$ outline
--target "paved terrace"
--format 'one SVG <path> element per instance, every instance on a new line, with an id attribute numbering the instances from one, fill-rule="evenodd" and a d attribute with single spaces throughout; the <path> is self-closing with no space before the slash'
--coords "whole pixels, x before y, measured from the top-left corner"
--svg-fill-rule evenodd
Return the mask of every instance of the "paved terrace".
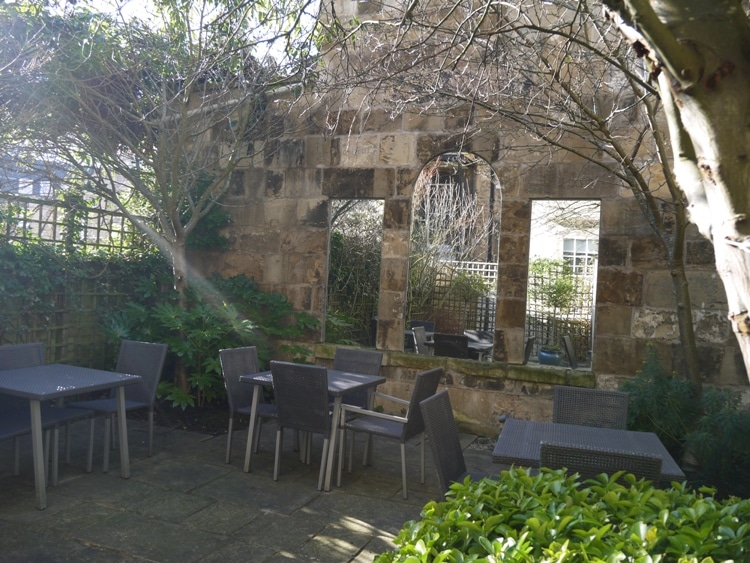
<path id="1" fill-rule="evenodd" d="M 422 505 L 439 497 L 439 486 L 428 444 L 426 450 L 427 474 L 424 486 L 419 483 L 419 440 L 412 440 L 407 452 L 409 500 L 402 499 L 398 442 L 374 438 L 373 466 L 361 466 L 363 437 L 359 438 L 352 475 L 344 471 L 342 486 L 327 493 L 316 491 L 321 445 L 320 436 L 313 446 L 313 463 L 306 467 L 292 450 L 292 434 L 287 430 L 279 480 L 272 481 L 275 426 L 266 424 L 262 432 L 260 453 L 253 457 L 252 472 L 242 472 L 246 432 L 235 433 L 232 464 L 224 464 L 225 435 L 212 436 L 156 426 L 153 457 L 146 456 L 147 424 L 138 420 L 129 420 L 131 479 L 125 480 L 119 476 L 119 454 L 112 453 L 110 473 L 101 473 L 102 421 L 97 419 L 93 474 L 84 473 L 88 422 L 74 425 L 70 466 L 61 461 L 59 486 L 48 489 L 48 508 L 42 512 L 36 508 L 29 437 L 22 438 L 21 476 L 12 476 L 12 441 L 0 442 L 0 561 L 157 561 L 162 562 L 221 561 L 278 562 L 286 561 L 365 562 L 389 548 L 404 521 L 418 518 Z M 496 472 L 501 467 L 491 462 L 491 447 L 481 447 L 482 438 L 462 435 L 469 471 Z"/>

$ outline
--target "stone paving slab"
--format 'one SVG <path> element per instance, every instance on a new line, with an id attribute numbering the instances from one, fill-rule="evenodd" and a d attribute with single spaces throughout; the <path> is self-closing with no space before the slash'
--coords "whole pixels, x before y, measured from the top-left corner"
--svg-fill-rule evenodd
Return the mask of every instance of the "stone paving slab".
<path id="1" fill-rule="evenodd" d="M 364 437 L 358 437 L 352 474 L 344 470 L 341 487 L 328 492 L 316 491 L 322 440 L 313 441 L 312 463 L 302 464 L 290 438 L 285 441 L 279 480 L 272 481 L 275 432 L 269 427 L 262 433 L 260 449 L 248 474 L 243 471 L 246 431 L 234 434 L 232 463 L 224 463 L 226 435 L 210 436 L 156 426 L 153 457 L 147 457 L 146 423 L 129 419 L 131 479 L 120 478 L 118 451 L 111 451 L 111 471 L 102 474 L 101 425 L 95 441 L 94 472 L 84 473 L 88 424 L 73 425 L 71 464 L 60 463 L 60 485 L 48 488 L 48 509 L 36 510 L 29 440 L 22 440 L 21 475 L 12 476 L 12 441 L 0 442 L 0 561 L 135 561 L 180 562 L 204 561 L 237 562 L 365 562 L 393 546 L 392 541 L 406 520 L 418 518 L 424 503 L 439 497 L 437 475 L 427 448 L 426 484 L 419 484 L 419 440 L 407 444 L 408 500 L 402 499 L 399 445 L 394 441 L 374 439 L 373 465 L 361 466 Z M 467 465 L 472 472 L 495 472 L 502 468 L 492 463 L 490 449 L 467 448 L 476 438 L 462 435 Z"/>

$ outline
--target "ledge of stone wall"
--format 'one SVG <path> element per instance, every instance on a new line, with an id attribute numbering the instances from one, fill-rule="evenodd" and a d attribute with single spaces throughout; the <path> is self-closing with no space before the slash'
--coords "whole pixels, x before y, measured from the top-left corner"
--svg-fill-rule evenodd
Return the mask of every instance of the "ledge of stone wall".
<path id="1" fill-rule="evenodd" d="M 403 398 L 409 398 L 414 379 L 418 373 L 441 365 L 445 370 L 445 378 L 439 388 L 448 388 L 456 420 L 460 430 L 486 436 L 496 436 L 500 430 L 499 416 L 533 420 L 551 420 L 552 410 L 552 388 L 556 385 L 569 385 L 592 388 L 596 386 L 596 378 L 594 372 L 532 364 L 522 365 L 428 356 L 392 351 L 383 351 L 383 365 L 381 371 L 388 381 L 378 388 L 381 392 Z M 331 366 L 337 345 L 316 344 L 314 361 L 322 365 Z M 401 405 L 383 403 L 383 408 L 388 412 L 400 412 Z"/>

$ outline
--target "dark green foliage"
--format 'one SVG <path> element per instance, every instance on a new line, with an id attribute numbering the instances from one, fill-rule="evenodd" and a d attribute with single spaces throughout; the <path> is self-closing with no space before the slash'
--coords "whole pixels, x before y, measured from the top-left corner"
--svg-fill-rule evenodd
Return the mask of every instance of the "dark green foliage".
<path id="1" fill-rule="evenodd" d="M 641 370 L 631 379 L 622 384 L 621 390 L 630 393 L 628 416 L 628 428 L 632 430 L 655 432 L 675 459 L 682 459 L 686 436 L 700 412 L 699 391 L 692 382 L 664 372 L 657 351 L 653 345 L 648 345 L 646 359 Z"/>
<path id="2" fill-rule="evenodd" d="M 624 475 L 625 485 L 615 482 L 622 472 L 608 477 L 603 475 L 582 484 L 573 476 L 566 476 L 562 470 L 544 470 L 533 476 L 525 469 L 515 468 L 497 475 L 497 480 L 468 481 L 453 485 L 446 502 L 429 502 L 421 511 L 421 520 L 407 522 L 394 541 L 399 548 L 376 557 L 376 563 L 496 561 L 521 563 L 545 561 L 564 562 L 617 562 L 622 561 L 679 562 L 747 561 L 750 556 L 750 500 L 732 499 L 721 501 L 713 497 L 711 488 L 693 492 L 684 484 L 674 483 L 669 489 L 656 489 L 647 481 Z"/>
<path id="3" fill-rule="evenodd" d="M 701 482 L 717 488 L 722 496 L 734 495 L 744 498 L 750 498 L 750 448 L 747 441 L 750 436 L 750 412 L 741 411 L 739 397 L 727 389 L 704 388 L 701 401 L 704 412 L 686 438 L 686 446 L 698 464 L 697 479 Z"/>
<path id="4" fill-rule="evenodd" d="M 178 361 L 187 371 L 190 390 L 179 389 L 172 379 L 173 370 L 166 369 L 159 392 L 160 396 L 183 408 L 204 404 L 224 397 L 225 390 L 218 355 L 219 349 L 256 345 L 261 366 L 266 366 L 272 355 L 272 338 L 295 340 L 302 337 L 306 331 L 316 328 L 319 321 L 308 314 L 295 312 L 290 302 L 281 294 L 261 292 L 254 280 L 241 275 L 225 279 L 217 276 L 201 282 L 194 280 L 187 293 L 187 307 L 180 307 L 176 291 L 163 291 L 153 278 L 140 283 L 141 299 L 131 303 L 108 319 L 107 325 L 110 333 L 118 341 L 125 338 L 167 343 L 172 362 Z M 307 354 L 309 350 L 288 346 L 280 346 L 281 350 L 299 358 Z"/>
<path id="5" fill-rule="evenodd" d="M 227 250 L 230 241 L 220 231 L 231 222 L 231 216 L 218 205 L 213 205 L 190 232 L 186 241 L 186 247 L 194 249 Z M 187 224 L 192 216 L 192 208 L 187 204 L 203 196 L 212 183 L 214 177 L 201 172 L 188 198 L 181 218 L 183 224 Z"/>
<path id="6" fill-rule="evenodd" d="M 750 450 L 747 446 L 747 438 L 750 434 L 750 413 L 741 410 L 738 396 L 729 390 L 706 387 L 701 392 L 692 382 L 665 374 L 655 348 L 649 344 L 646 360 L 641 371 L 621 386 L 621 390 L 630 392 L 628 429 L 655 432 L 676 460 L 682 459 L 686 451 L 697 466 L 690 476 L 694 482 L 714 487 L 720 497 L 732 495 L 750 498 Z"/>

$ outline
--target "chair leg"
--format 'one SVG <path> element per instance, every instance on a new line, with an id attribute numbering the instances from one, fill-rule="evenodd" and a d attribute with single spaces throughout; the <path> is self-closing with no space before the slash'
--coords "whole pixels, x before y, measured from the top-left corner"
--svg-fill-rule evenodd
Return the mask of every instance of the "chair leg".
<path id="1" fill-rule="evenodd" d="M 336 482 L 337 487 L 341 487 L 342 468 L 343 464 L 343 458 L 346 450 L 345 443 L 346 436 L 345 435 L 345 430 L 342 428 L 339 432 L 339 445 L 338 460 L 337 483 Z"/>
<path id="2" fill-rule="evenodd" d="M 51 432 L 49 429 L 44 431 L 44 462 L 45 482 L 45 486 L 49 486 L 49 466 L 50 448 Z"/>
<path id="3" fill-rule="evenodd" d="M 233 423 L 233 416 L 230 416 L 229 420 L 227 437 L 227 441 L 225 457 L 225 463 L 229 464 L 231 459 L 231 447 L 232 443 Z"/>
<path id="4" fill-rule="evenodd" d="M 253 452 L 257 454 L 259 451 L 259 445 L 262 426 L 263 422 L 263 418 L 258 418 L 256 422 L 255 429 L 255 435 L 253 439 L 254 447 Z"/>
<path id="5" fill-rule="evenodd" d="M 94 439 L 95 421 L 95 417 L 92 417 L 90 421 L 89 432 L 89 440 L 87 453 L 86 472 L 91 473 L 93 469 L 93 455 Z"/>
<path id="6" fill-rule="evenodd" d="M 16 476 L 20 475 L 20 438 L 15 436 L 14 441 L 14 475 Z"/>
<path id="7" fill-rule="evenodd" d="M 153 454 L 153 444 L 154 422 L 154 414 L 153 410 L 149 410 L 148 422 L 149 426 L 148 445 L 148 455 L 150 458 Z"/>
<path id="8" fill-rule="evenodd" d="M 108 472 L 109 470 L 110 444 L 111 446 L 111 431 L 112 421 L 110 416 L 104 415 L 104 433 L 103 456 L 103 472 Z"/>
<path id="9" fill-rule="evenodd" d="M 283 429 L 278 427 L 276 438 L 276 447 L 275 452 L 274 467 L 273 480 L 277 482 L 278 478 L 280 461 L 280 456 L 282 444 L 282 437 Z"/>
<path id="10" fill-rule="evenodd" d="M 52 431 L 52 450 L 51 457 L 52 455 L 51 478 L 51 486 L 57 486 L 59 477 L 59 427 L 56 425 Z"/>
<path id="11" fill-rule="evenodd" d="M 367 433 L 365 443 L 364 460 L 363 465 L 371 465 L 371 441 L 372 435 Z"/>
<path id="12" fill-rule="evenodd" d="M 421 457 L 421 484 L 425 484 L 425 435 L 424 431 L 421 435 L 421 453 L 420 451 Z"/>
<path id="13" fill-rule="evenodd" d="M 323 483 L 327 464 L 328 450 L 330 446 L 330 438 L 324 438 L 323 446 L 323 450 L 320 467 L 318 485 L 317 490 L 321 491 L 323 487 Z"/>
<path id="14" fill-rule="evenodd" d="M 65 423 L 65 460 L 66 464 L 71 464 L 71 450 L 70 427 L 70 422 Z"/>
<path id="15" fill-rule="evenodd" d="M 112 450 L 116 449 L 115 448 L 117 438 L 117 434 L 115 430 L 116 426 L 115 422 L 115 413 L 110 416 L 110 433 L 111 431 L 110 449 Z"/>
<path id="16" fill-rule="evenodd" d="M 408 498 L 407 493 L 406 470 L 406 453 L 405 444 L 403 441 L 401 444 L 401 462 L 402 476 L 403 498 L 406 499 Z"/>
<path id="17" fill-rule="evenodd" d="M 353 458 L 354 446 L 355 434 L 356 433 L 352 432 L 350 438 L 349 458 L 348 463 L 348 472 L 351 473 L 353 469 Z"/>

